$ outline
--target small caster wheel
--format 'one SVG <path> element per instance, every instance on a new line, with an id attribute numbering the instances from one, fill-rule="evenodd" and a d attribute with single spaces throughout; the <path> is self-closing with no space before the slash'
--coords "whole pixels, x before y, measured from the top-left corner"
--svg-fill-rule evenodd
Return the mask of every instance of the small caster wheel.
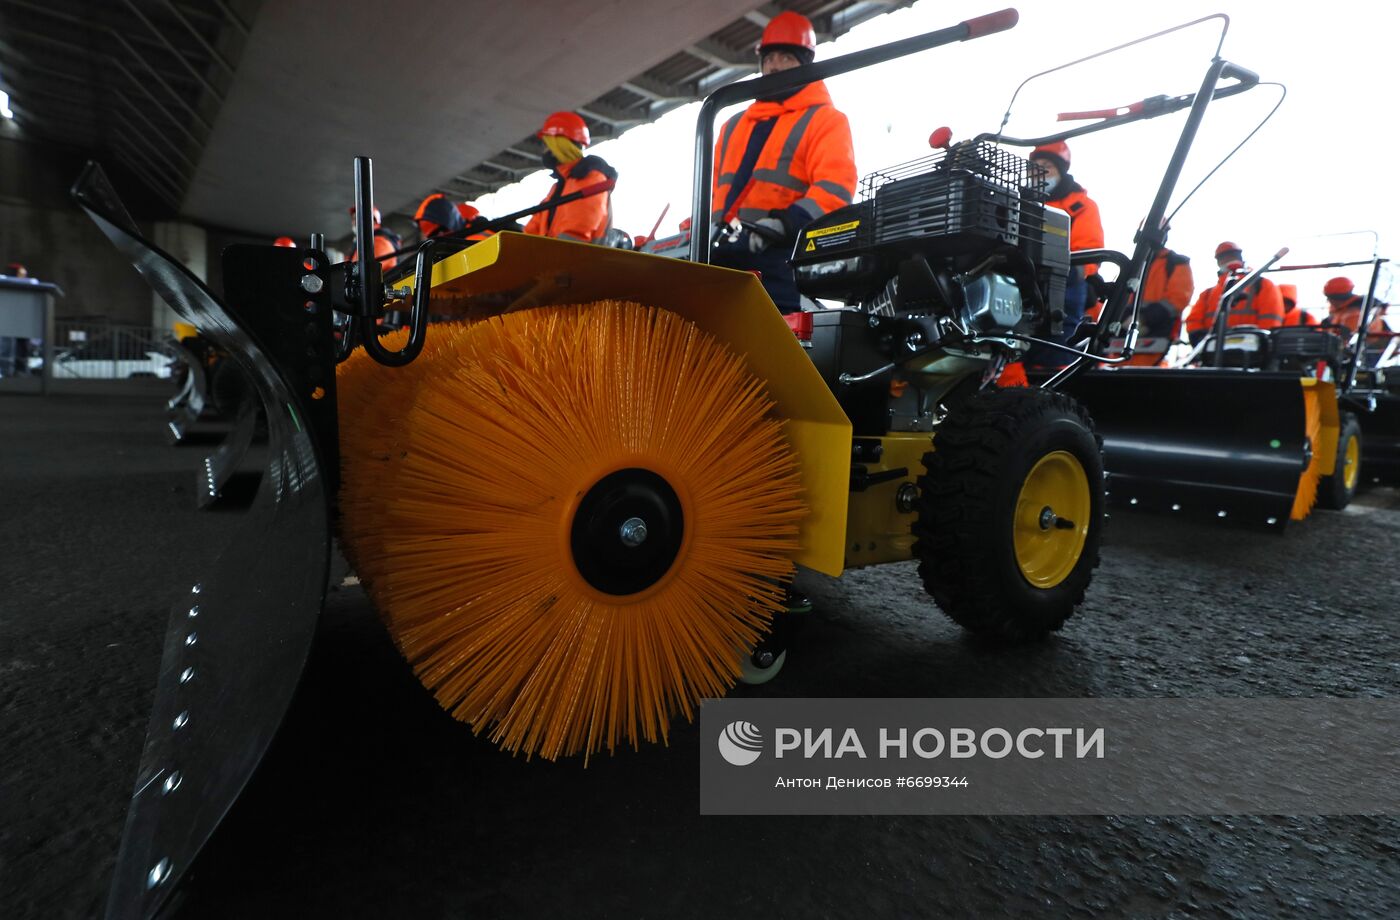
<path id="1" fill-rule="evenodd" d="M 785 663 L 787 651 L 785 649 L 775 654 L 761 645 L 753 654 L 746 654 L 742 657 L 740 683 L 752 686 L 762 685 L 772 680 L 780 671 Z"/>

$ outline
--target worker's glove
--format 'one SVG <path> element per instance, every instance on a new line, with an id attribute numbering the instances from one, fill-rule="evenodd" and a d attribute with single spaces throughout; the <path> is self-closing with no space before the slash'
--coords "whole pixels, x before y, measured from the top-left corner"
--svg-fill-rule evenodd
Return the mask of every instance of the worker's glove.
<path id="1" fill-rule="evenodd" d="M 787 237 L 788 233 L 783 221 L 775 217 L 767 217 L 754 222 L 754 226 L 749 229 L 748 238 L 748 244 L 750 252 L 759 253 Z"/>
<path id="2" fill-rule="evenodd" d="M 1109 282 L 1102 278 L 1103 277 L 1096 272 L 1086 276 L 1085 280 L 1094 297 L 1099 300 L 1107 300 L 1111 291 Z"/>

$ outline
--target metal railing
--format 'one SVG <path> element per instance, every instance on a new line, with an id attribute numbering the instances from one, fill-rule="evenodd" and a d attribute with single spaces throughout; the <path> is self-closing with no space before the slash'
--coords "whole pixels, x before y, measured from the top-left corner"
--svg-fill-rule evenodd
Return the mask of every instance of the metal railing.
<path id="1" fill-rule="evenodd" d="M 171 377 L 176 356 L 171 332 L 146 326 L 111 323 L 105 320 L 55 320 L 54 327 L 52 379 L 120 379 L 143 378 L 167 379 Z M 42 373 L 42 350 L 31 342 L 25 371 L 36 375 Z"/>

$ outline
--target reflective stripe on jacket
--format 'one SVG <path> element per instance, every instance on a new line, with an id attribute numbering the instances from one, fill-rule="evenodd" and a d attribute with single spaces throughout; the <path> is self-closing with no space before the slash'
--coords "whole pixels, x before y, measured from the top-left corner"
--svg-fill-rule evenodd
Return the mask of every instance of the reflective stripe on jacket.
<path id="1" fill-rule="evenodd" d="M 828 212 L 853 202 L 857 176 L 848 118 L 834 107 L 825 85 L 818 80 L 782 101 L 755 101 L 742 113 L 733 117 L 722 127 L 715 149 L 716 176 L 714 182 L 711 221 L 717 224 L 724 219 L 725 208 L 756 124 L 774 119 L 772 130 L 752 169 L 751 181 L 738 204 L 737 217 L 754 222 L 770 216 L 771 211 L 787 212 L 785 223 L 793 230 Z"/>
<path id="2" fill-rule="evenodd" d="M 1275 328 L 1283 324 L 1284 312 L 1282 296 L 1274 282 L 1266 278 L 1262 278 L 1234 300 L 1227 318 L 1227 327 L 1250 325 L 1262 328 Z M 1215 286 L 1201 295 L 1193 306 L 1187 319 L 1187 333 L 1208 332 L 1214 325 L 1220 298 L 1226 288 L 1239 280 L 1242 275 L 1230 273 L 1220 275 Z"/>

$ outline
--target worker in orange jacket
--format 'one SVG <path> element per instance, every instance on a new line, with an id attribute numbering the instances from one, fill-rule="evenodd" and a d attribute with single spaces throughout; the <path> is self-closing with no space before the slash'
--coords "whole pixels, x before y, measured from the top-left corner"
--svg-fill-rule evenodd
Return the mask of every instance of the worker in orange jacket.
<path id="1" fill-rule="evenodd" d="M 1226 241 L 1219 244 L 1216 250 L 1216 259 L 1219 275 L 1215 286 L 1201 294 L 1187 317 L 1187 332 L 1192 345 L 1197 344 L 1214 328 L 1220 299 L 1225 290 L 1247 274 L 1241 248 L 1233 242 Z M 1251 326 L 1263 329 L 1277 328 L 1283 324 L 1285 310 L 1279 290 L 1272 280 L 1261 277 L 1247 289 L 1238 294 L 1229 308 L 1226 327 Z"/>
<path id="2" fill-rule="evenodd" d="M 386 271 L 397 264 L 397 258 L 392 254 L 402 247 L 401 238 L 391 230 L 382 226 L 382 216 L 379 208 L 375 207 L 373 211 L 373 228 L 374 250 L 381 263 L 382 269 Z M 352 235 L 355 231 L 354 220 L 357 207 L 351 206 L 349 210 L 352 226 Z M 358 244 L 351 255 L 350 261 L 358 261 Z"/>
<path id="3" fill-rule="evenodd" d="M 1364 297 L 1354 293 L 1354 286 L 1352 280 L 1343 276 L 1330 279 L 1324 286 L 1323 292 L 1328 302 L 1329 315 L 1324 324 L 1335 327 L 1344 328 L 1351 333 L 1357 332 L 1360 326 Z M 1381 315 L 1386 309 L 1382 303 L 1368 327 L 1368 333 L 1386 333 L 1388 329 Z"/>
<path id="4" fill-rule="evenodd" d="M 1164 248 L 1158 251 L 1149 266 L 1140 293 L 1139 323 L 1142 334 L 1147 337 L 1156 338 L 1164 337 L 1175 339 L 1180 336 L 1181 316 L 1190 305 L 1194 290 L 1194 279 L 1191 271 L 1189 258 Z"/>
<path id="5" fill-rule="evenodd" d="M 556 183 L 541 204 L 548 205 L 552 201 L 583 190 L 592 185 L 617 178 L 617 172 L 599 156 L 584 154 L 582 149 L 590 144 L 591 136 L 585 120 L 575 112 L 561 111 L 549 115 L 535 135 L 545 144 L 544 165 L 552 171 Z M 524 233 L 582 242 L 599 242 L 612 226 L 611 192 L 601 192 L 565 204 L 548 207 L 532 216 L 524 229 Z"/>
<path id="6" fill-rule="evenodd" d="M 1293 284 L 1281 283 L 1277 285 L 1284 306 L 1285 314 L 1282 326 L 1308 326 L 1317 325 L 1317 321 L 1308 311 L 1298 308 L 1297 286 Z"/>
<path id="7" fill-rule="evenodd" d="M 1103 249 L 1105 239 L 1099 207 L 1070 173 L 1071 153 L 1067 143 L 1060 141 L 1037 146 L 1029 156 L 1031 185 L 1038 187 L 1048 196 L 1047 205 L 1064 211 L 1070 216 L 1070 251 Z M 1097 276 L 1097 265 L 1072 266 L 1066 284 L 1064 299 L 1064 329 L 1061 340 L 1067 342 L 1085 316 L 1091 300 L 1089 276 Z M 1064 365 L 1067 360 L 1066 353 L 1035 345 L 1023 359 L 1029 366 Z"/>
<path id="8" fill-rule="evenodd" d="M 426 196 L 416 209 L 414 219 L 418 226 L 422 239 L 426 240 L 462 230 L 465 226 L 458 208 L 441 191 Z"/>
<path id="9" fill-rule="evenodd" d="M 458 202 L 455 206 L 468 232 L 463 237 L 469 241 L 478 242 L 491 236 L 495 231 L 490 228 L 490 220 L 482 215 L 478 208 L 466 202 Z"/>
<path id="10" fill-rule="evenodd" d="M 722 225 L 736 218 L 751 225 L 715 247 L 712 257 L 713 264 L 760 273 L 762 284 L 783 313 L 800 311 L 800 300 L 789 259 L 801 229 L 814 219 L 852 202 L 858 180 L 848 118 L 835 108 L 824 82 L 818 80 L 780 97 L 759 99 L 723 125 L 716 143 L 711 225 Z M 810 64 L 815 58 L 816 36 L 810 20 L 794 11 L 784 11 L 768 22 L 757 49 L 764 76 Z"/>

